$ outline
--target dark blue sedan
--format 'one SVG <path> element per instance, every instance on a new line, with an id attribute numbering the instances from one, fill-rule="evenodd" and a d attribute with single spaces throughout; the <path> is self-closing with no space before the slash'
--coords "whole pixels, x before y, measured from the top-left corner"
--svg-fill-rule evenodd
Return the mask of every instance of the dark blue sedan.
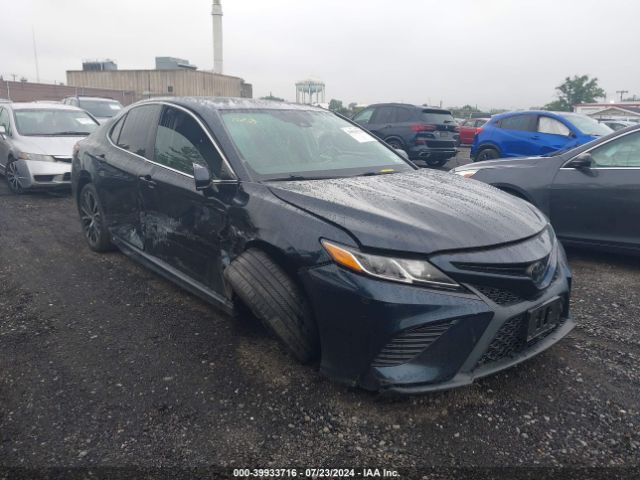
<path id="1" fill-rule="evenodd" d="M 612 132 L 610 128 L 585 115 L 568 112 L 528 111 L 506 113 L 494 116 L 487 122 L 476 136 L 471 149 L 471 158 L 475 161 L 481 161 L 500 158 L 504 158 L 547 155 L 551 153 L 576 147 Z"/>

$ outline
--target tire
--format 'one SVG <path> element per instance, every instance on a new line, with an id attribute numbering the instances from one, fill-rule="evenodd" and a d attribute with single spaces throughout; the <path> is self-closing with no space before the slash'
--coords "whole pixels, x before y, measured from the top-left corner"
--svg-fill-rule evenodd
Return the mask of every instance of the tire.
<path id="1" fill-rule="evenodd" d="M 500 158 L 500 154 L 499 153 L 496 149 L 492 148 L 483 148 L 483 149 L 479 151 L 476 157 L 475 161 L 479 161 L 490 160 Z"/>
<path id="2" fill-rule="evenodd" d="M 21 182 L 18 176 L 17 168 L 15 159 L 10 158 L 7 163 L 5 169 L 5 178 L 12 193 L 16 194 L 20 194 L 24 192 Z"/>
<path id="3" fill-rule="evenodd" d="M 114 246 L 111 242 L 110 235 L 104 222 L 105 217 L 103 209 L 100 203 L 96 188 L 92 183 L 87 183 L 81 190 L 78 199 L 78 209 L 80 216 L 81 224 L 85 238 L 91 250 L 100 253 L 113 250 Z"/>
<path id="4" fill-rule="evenodd" d="M 405 150 L 406 151 L 405 147 L 402 141 L 397 138 L 389 138 L 385 140 L 385 141 L 388 145 L 395 149 Z"/>
<path id="5" fill-rule="evenodd" d="M 234 293 L 268 329 L 272 331 L 290 353 L 301 363 L 307 363 L 315 359 L 319 352 L 319 342 L 317 329 L 308 304 L 300 288 L 279 265 L 274 262 L 265 252 L 257 249 L 249 249 L 234 260 L 225 271 L 224 274 Z"/>

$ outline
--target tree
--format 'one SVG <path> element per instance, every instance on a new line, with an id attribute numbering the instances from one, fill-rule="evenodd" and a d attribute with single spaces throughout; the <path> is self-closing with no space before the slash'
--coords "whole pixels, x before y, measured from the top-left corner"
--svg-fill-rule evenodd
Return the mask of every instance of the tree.
<path id="1" fill-rule="evenodd" d="M 259 98 L 262 100 L 267 100 L 274 101 L 282 102 L 286 101 L 282 98 L 273 96 L 274 95 L 270 92 L 271 93 L 267 96 Z"/>
<path id="2" fill-rule="evenodd" d="M 350 112 L 349 109 L 344 107 L 342 101 L 334 99 L 331 99 L 329 103 L 329 109 L 338 113 L 342 115 L 348 116 Z"/>
<path id="3" fill-rule="evenodd" d="M 564 83 L 556 87 L 558 99 L 546 105 L 544 109 L 548 110 L 567 111 L 572 111 L 574 105 L 582 103 L 591 103 L 595 102 L 597 98 L 602 98 L 606 96 L 605 91 L 599 87 L 597 78 L 591 78 L 587 75 L 574 75 L 574 78 L 566 77 Z"/>

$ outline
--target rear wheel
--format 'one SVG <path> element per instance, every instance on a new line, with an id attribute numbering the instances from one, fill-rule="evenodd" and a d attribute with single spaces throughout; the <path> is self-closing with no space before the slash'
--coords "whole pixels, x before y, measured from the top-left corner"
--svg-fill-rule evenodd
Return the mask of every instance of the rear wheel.
<path id="1" fill-rule="evenodd" d="M 476 161 L 482 161 L 496 159 L 500 157 L 499 153 L 496 149 L 492 148 L 485 148 L 481 150 L 480 150 L 477 155 L 476 157 Z"/>
<path id="2" fill-rule="evenodd" d="M 113 249 L 109 234 L 104 221 L 104 216 L 95 187 L 92 183 L 87 183 L 81 190 L 78 201 L 78 208 L 81 220 L 81 223 L 86 240 L 89 246 L 93 251 L 100 252 L 105 252 Z"/>
<path id="3" fill-rule="evenodd" d="M 403 142 L 397 138 L 389 138 L 384 141 L 388 144 L 388 145 L 395 149 L 405 150 L 405 148 Z"/>
<path id="4" fill-rule="evenodd" d="M 5 171 L 5 175 L 8 185 L 10 189 L 13 193 L 20 194 L 24 192 L 17 167 L 16 161 L 13 159 L 9 159 Z"/>
<path id="5" fill-rule="evenodd" d="M 274 333 L 292 355 L 302 363 L 310 362 L 317 356 L 319 349 L 318 331 L 308 304 L 302 291 L 289 275 L 264 252 L 257 249 L 249 249 L 234 260 L 225 271 L 225 276 L 237 296 L 266 327 Z"/>

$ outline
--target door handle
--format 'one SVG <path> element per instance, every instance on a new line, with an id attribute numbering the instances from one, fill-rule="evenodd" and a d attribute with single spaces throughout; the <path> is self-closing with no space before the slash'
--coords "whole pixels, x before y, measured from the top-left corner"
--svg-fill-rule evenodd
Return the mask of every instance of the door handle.
<path id="1" fill-rule="evenodd" d="M 139 179 L 142 183 L 151 188 L 155 187 L 158 184 L 152 179 L 151 175 L 145 175 L 140 177 L 139 178 Z"/>

